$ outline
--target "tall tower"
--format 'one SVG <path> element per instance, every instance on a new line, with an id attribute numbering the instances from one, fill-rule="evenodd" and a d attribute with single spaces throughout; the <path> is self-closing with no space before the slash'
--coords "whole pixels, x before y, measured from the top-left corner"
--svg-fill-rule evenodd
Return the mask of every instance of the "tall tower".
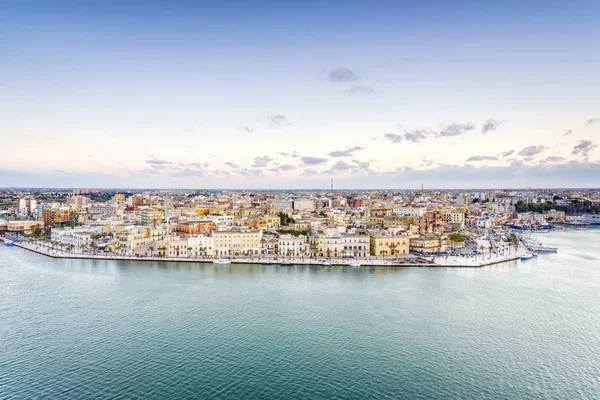
<path id="1" fill-rule="evenodd" d="M 333 201 L 334 193 L 333 179 L 333 177 L 331 180 L 331 197 Z"/>

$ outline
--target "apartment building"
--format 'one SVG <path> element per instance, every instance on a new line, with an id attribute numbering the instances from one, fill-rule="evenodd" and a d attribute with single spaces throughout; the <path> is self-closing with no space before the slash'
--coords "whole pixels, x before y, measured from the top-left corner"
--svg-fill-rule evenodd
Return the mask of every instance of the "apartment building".
<path id="1" fill-rule="evenodd" d="M 162 209 L 156 208 L 147 208 L 140 211 L 140 221 L 141 225 L 146 226 L 151 226 L 164 218 L 164 214 Z"/>

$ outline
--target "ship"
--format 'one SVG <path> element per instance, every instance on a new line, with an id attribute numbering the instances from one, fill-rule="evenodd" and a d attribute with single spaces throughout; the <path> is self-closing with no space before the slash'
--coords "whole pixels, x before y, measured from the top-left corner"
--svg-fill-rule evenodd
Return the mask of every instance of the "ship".
<path id="1" fill-rule="evenodd" d="M 600 225 L 600 215 L 584 215 L 583 217 L 585 221 L 591 225 Z"/>
<path id="2" fill-rule="evenodd" d="M 538 253 L 554 253 L 558 251 L 558 248 L 556 247 L 551 246 L 543 244 L 535 244 L 530 247 L 530 251 L 531 250 Z"/>

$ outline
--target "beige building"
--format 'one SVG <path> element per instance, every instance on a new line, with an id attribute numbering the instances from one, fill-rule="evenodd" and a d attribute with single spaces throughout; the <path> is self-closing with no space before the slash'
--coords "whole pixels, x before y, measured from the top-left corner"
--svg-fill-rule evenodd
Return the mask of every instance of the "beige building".
<path id="1" fill-rule="evenodd" d="M 260 255 L 262 235 L 262 230 L 248 230 L 246 231 L 217 231 L 213 232 L 214 242 L 214 248 L 217 255 L 225 256 L 226 255 Z"/>
<path id="2" fill-rule="evenodd" d="M 445 210 L 442 214 L 444 225 L 449 227 L 455 230 L 459 230 L 464 229 L 465 223 L 465 213 L 461 211 L 449 210 Z"/>
<path id="3" fill-rule="evenodd" d="M 410 251 L 429 253 L 442 252 L 447 252 L 447 237 L 444 235 L 437 236 L 422 236 L 410 239 Z"/>
<path id="4" fill-rule="evenodd" d="M 409 243 L 410 237 L 407 235 L 394 235 L 396 236 L 381 234 L 375 234 L 370 236 L 370 254 L 375 256 L 398 255 L 405 255 L 409 253 Z"/>

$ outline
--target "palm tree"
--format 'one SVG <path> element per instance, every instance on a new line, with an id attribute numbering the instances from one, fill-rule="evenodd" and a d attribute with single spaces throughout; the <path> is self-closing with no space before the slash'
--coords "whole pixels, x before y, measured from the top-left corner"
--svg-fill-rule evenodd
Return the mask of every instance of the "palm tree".
<path id="1" fill-rule="evenodd" d="M 191 252 L 193 249 L 192 247 L 187 247 L 188 257 L 189 258 L 190 258 Z"/>
<path id="2" fill-rule="evenodd" d="M 149 246 L 148 249 L 150 252 L 150 256 L 154 255 L 153 254 L 154 248 L 153 246 Z"/>

